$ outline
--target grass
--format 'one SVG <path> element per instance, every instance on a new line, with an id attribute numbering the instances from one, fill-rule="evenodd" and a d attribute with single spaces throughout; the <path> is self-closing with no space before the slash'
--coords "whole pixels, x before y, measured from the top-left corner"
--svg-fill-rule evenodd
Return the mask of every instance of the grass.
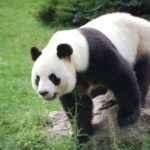
<path id="1" fill-rule="evenodd" d="M 43 127 L 47 119 L 48 112 L 58 109 L 59 105 L 58 101 L 50 103 L 46 103 L 41 100 L 32 89 L 31 84 L 30 78 L 30 74 L 32 66 L 32 62 L 30 56 L 30 49 L 32 46 L 36 46 L 42 49 L 49 39 L 51 35 L 58 28 L 53 28 L 45 26 L 41 23 L 37 21 L 35 17 L 38 13 L 38 11 L 44 3 L 48 2 L 48 0 L 43 1 L 39 0 L 0 0 L 0 150 L 19 150 L 26 149 L 24 150 L 37 149 L 53 149 L 49 146 L 53 144 L 51 144 L 48 138 L 47 131 Z"/>
<path id="2" fill-rule="evenodd" d="M 49 111 L 57 110 L 59 108 L 59 104 L 58 100 L 50 103 L 47 103 L 41 100 L 32 89 L 31 84 L 30 78 L 30 74 L 32 66 L 32 62 L 30 56 L 30 49 L 32 46 L 36 46 L 42 49 L 49 39 L 52 33 L 58 29 L 59 27 L 44 26 L 43 24 L 36 20 L 36 16 L 41 6 L 46 4 L 49 0 L 41 1 L 43 0 L 0 0 L 0 150 L 67 150 L 73 150 L 74 145 L 71 139 L 67 137 L 59 139 L 57 138 L 53 140 L 49 138 L 47 130 L 44 126 L 47 120 L 47 116 Z M 119 150 L 133 150 L 138 148 L 132 144 L 124 144 L 118 145 L 116 139 L 114 145 L 112 149 Z M 147 135 L 144 142 L 143 150 L 150 150 L 150 141 L 149 139 L 150 135 Z M 105 150 L 108 148 L 102 148 Z"/>

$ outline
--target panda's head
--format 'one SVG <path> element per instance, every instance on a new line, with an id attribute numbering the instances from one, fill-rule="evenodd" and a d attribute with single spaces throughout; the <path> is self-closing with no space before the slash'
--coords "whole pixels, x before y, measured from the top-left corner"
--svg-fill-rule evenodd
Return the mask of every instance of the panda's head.
<path id="1" fill-rule="evenodd" d="M 61 96 L 70 92 L 73 90 L 76 84 L 76 74 L 75 69 L 71 62 L 70 58 L 73 52 L 72 47 L 69 45 L 64 43 L 60 43 L 62 44 L 57 45 L 56 51 L 49 52 L 45 52 L 41 53 L 36 47 L 31 48 L 31 56 L 33 61 L 35 61 L 34 65 L 33 66 L 31 78 L 32 78 L 32 85 L 36 92 L 46 100 L 51 100 Z"/>

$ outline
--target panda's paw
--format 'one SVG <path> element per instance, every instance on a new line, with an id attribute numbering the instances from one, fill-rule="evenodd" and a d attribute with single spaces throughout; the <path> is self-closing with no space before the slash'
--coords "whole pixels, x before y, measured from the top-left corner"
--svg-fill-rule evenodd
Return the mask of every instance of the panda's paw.
<path id="1" fill-rule="evenodd" d="M 138 119 L 140 115 L 140 111 L 138 110 L 135 111 L 129 115 L 124 115 L 126 116 L 119 115 L 119 112 L 118 115 L 118 123 L 121 128 L 125 127 L 129 127 L 127 126 L 134 124 Z"/>

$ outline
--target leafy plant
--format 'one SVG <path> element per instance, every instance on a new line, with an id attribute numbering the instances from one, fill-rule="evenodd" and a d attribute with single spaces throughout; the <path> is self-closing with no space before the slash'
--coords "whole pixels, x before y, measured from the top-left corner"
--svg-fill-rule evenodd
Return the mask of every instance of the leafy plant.
<path id="1" fill-rule="evenodd" d="M 42 21 L 47 23 L 51 23 L 53 22 L 58 23 L 64 25 L 72 25 L 79 26 L 96 17 L 106 13 L 118 11 L 128 12 L 135 15 L 147 17 L 147 19 L 150 14 L 149 15 L 150 2 L 147 0 L 90 0 L 86 1 L 82 0 L 66 0 L 62 1 L 58 0 L 49 0 L 51 1 L 47 4 L 48 6 L 47 8 L 45 7 L 40 11 L 39 16 Z"/>

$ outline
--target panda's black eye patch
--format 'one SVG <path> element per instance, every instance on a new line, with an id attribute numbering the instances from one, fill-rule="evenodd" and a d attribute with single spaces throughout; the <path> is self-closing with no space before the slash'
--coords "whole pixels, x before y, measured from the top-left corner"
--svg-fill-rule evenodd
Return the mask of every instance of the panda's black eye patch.
<path id="1" fill-rule="evenodd" d="M 40 76 L 37 75 L 35 81 L 36 85 L 38 86 L 40 80 Z"/>
<path id="2" fill-rule="evenodd" d="M 59 78 L 54 74 L 53 73 L 49 75 L 49 80 L 51 80 L 55 85 L 59 85 L 60 83 L 60 78 Z"/>

